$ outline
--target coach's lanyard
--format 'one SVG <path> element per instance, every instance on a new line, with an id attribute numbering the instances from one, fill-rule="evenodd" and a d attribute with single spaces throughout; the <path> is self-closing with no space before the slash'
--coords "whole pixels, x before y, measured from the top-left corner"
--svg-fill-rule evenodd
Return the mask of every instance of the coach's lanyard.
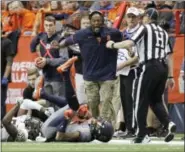
<path id="1" fill-rule="evenodd" d="M 51 52 L 51 47 L 48 43 L 46 46 L 42 40 L 40 40 L 40 44 L 43 46 L 46 51 L 46 53 L 44 55 L 45 58 L 47 55 L 51 58 L 53 59 L 54 57 L 51 55 L 50 50 Z"/>

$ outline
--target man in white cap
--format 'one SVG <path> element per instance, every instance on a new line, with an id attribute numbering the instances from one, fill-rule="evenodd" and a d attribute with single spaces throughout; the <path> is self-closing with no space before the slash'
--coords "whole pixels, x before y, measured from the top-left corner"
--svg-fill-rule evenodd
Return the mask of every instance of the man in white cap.
<path id="1" fill-rule="evenodd" d="M 119 49 L 118 53 L 117 68 L 117 73 L 119 74 L 120 78 L 120 89 L 121 101 L 123 108 L 123 113 L 125 120 L 126 127 L 127 129 L 127 134 L 122 138 L 129 138 L 134 136 L 135 134 L 134 126 L 135 127 L 134 121 L 135 122 L 133 115 L 133 106 L 134 104 L 132 96 L 132 86 L 135 78 L 136 73 L 135 71 L 136 65 L 138 61 L 138 57 L 136 49 L 136 47 L 130 47 L 132 53 L 130 55 L 126 49 Z M 129 7 L 126 13 L 126 19 L 127 27 L 125 31 L 123 33 L 123 37 L 125 40 L 130 38 L 136 32 L 140 25 L 139 24 L 139 17 L 140 13 L 138 9 L 134 7 Z"/>

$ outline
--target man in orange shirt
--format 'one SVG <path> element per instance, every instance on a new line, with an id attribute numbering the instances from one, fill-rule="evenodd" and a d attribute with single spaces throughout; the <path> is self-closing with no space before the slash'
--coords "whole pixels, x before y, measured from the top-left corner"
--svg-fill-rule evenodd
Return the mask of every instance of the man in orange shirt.
<path id="1" fill-rule="evenodd" d="M 4 11 L 2 11 L 2 27 L 3 35 L 6 36 L 13 31 L 15 31 L 17 28 L 16 15 L 15 13 L 11 13 L 9 10 L 9 8 L 12 9 L 8 6 L 10 6 L 10 3 L 4 4 L 7 5 L 3 7 L 5 7 Z"/>
<path id="2" fill-rule="evenodd" d="M 11 14 L 12 13 L 16 13 L 17 15 L 17 20 L 18 28 L 21 28 L 21 31 L 23 35 L 31 35 L 31 33 L 35 19 L 35 14 L 29 10 L 28 10 L 24 8 L 22 3 L 19 1 L 13 1 L 8 4 L 8 8 Z"/>

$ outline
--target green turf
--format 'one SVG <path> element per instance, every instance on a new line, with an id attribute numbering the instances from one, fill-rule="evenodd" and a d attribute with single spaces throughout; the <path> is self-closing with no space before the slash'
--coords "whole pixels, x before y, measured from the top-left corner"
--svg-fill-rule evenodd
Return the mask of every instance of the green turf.
<path id="1" fill-rule="evenodd" d="M 122 144 L 104 144 L 80 143 L 2 143 L 2 152 L 184 152 L 184 146 L 160 145 L 135 145 L 126 144 L 120 145 Z"/>

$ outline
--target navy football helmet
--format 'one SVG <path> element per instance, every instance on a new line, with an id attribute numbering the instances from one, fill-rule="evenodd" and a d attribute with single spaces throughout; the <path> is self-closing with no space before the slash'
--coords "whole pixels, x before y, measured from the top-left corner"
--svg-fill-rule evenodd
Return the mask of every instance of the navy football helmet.
<path id="1" fill-rule="evenodd" d="M 111 123 L 107 121 L 100 119 L 102 120 L 97 120 L 97 122 L 95 123 L 91 123 L 90 128 L 91 126 L 91 133 L 93 138 L 100 141 L 105 142 L 107 142 L 111 140 L 114 132 L 114 129 Z"/>
<path id="2" fill-rule="evenodd" d="M 25 126 L 28 131 L 28 139 L 35 140 L 38 135 L 39 137 L 40 130 L 43 123 L 44 122 L 41 122 L 38 118 L 32 117 L 31 117 L 25 120 Z"/>

